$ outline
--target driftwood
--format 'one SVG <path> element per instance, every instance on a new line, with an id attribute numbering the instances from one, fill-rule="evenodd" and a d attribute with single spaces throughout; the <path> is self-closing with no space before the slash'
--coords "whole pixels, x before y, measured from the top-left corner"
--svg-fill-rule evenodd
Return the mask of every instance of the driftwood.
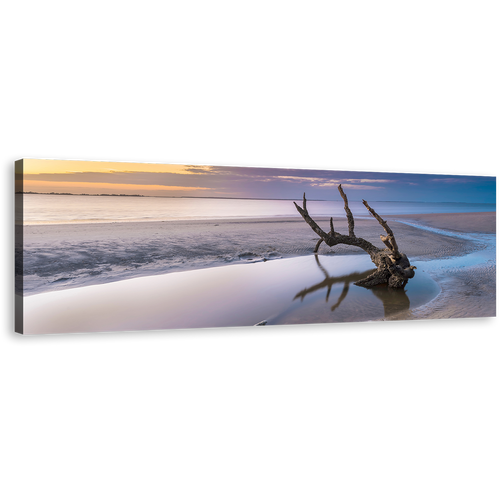
<path id="1" fill-rule="evenodd" d="M 356 237 L 354 231 L 354 218 L 348 204 L 348 200 L 340 184 L 338 189 L 343 200 L 348 224 L 348 236 L 334 231 L 333 218 L 330 218 L 330 229 L 328 233 L 321 229 L 317 223 L 311 218 L 307 210 L 307 200 L 304 192 L 302 208 L 294 202 L 296 208 L 305 221 L 320 238 L 317 243 L 314 252 L 318 252 L 320 246 L 322 242 L 331 247 L 340 244 L 355 246 L 368 253 L 373 263 L 377 266 L 377 270 L 366 278 L 356 281 L 355 285 L 371 288 L 378 285 L 386 284 L 391 288 L 403 288 L 415 274 L 416 266 L 411 266 L 409 260 L 405 254 L 400 252 L 393 233 L 386 221 L 381 218 L 369 205 L 364 199 L 363 203 L 366 208 L 385 230 L 386 234 L 380 237 L 386 248 L 380 249 L 365 239 Z"/>

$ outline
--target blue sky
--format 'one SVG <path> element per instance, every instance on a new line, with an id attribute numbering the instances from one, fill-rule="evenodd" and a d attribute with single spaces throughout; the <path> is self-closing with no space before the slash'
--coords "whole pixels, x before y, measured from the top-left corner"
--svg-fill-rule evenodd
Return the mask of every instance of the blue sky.
<path id="1" fill-rule="evenodd" d="M 305 191 L 308 199 L 330 200 L 339 198 L 337 186 L 341 183 L 350 200 L 439 202 L 496 203 L 496 178 L 475 176 L 361 172 L 342 170 L 317 170 L 284 168 L 176 165 L 53 160 L 25 160 L 23 180 L 25 191 L 48 192 L 67 192 L 75 194 L 138 194 L 153 196 L 230 197 L 237 198 L 300 199 Z"/>

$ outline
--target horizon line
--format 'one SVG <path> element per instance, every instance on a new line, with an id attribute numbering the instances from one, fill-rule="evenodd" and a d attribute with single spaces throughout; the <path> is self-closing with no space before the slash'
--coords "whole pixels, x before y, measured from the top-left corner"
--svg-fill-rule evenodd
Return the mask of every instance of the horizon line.
<path id="1" fill-rule="evenodd" d="M 112 197 L 138 197 L 157 198 L 180 199 L 221 199 L 274 201 L 299 201 L 303 198 L 264 198 L 242 197 L 206 196 L 165 196 L 153 195 L 129 194 L 119 193 L 121 194 L 107 193 L 92 194 L 86 193 L 61 193 L 53 192 L 47 193 L 28 191 L 18 191 L 14 193 L 23 195 L 27 194 L 44 195 L 73 196 L 82 196 L 97 197 L 101 196 Z M 452 201 L 419 201 L 397 200 L 370 200 L 371 203 L 446 203 L 488 205 L 496 205 L 496 202 L 474 202 Z M 308 201 L 342 202 L 342 200 L 326 199 L 308 199 Z M 362 200 L 352 200 L 350 201 L 362 203 Z"/>

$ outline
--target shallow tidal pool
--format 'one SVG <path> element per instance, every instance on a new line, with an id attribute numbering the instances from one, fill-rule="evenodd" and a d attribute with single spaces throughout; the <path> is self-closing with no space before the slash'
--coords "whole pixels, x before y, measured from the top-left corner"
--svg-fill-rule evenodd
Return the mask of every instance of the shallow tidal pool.
<path id="1" fill-rule="evenodd" d="M 290 324 L 331 323 L 375 320 L 418 307 L 435 298 L 441 289 L 426 273 L 417 269 L 415 277 L 408 282 L 405 290 L 392 290 L 383 286 L 371 289 L 355 286 L 353 282 L 368 275 L 375 268 L 367 255 L 335 256 L 310 256 L 242 264 L 124 280 L 116 282 L 32 295 L 24 299 L 24 333 L 49 333 L 144 330 Z"/>

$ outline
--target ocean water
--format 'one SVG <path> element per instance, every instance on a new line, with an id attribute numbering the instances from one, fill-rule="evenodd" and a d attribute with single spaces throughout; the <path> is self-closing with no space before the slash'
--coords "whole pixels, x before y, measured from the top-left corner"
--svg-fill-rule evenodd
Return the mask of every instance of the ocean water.
<path id="1" fill-rule="evenodd" d="M 192 198 L 130 197 L 52 195 L 28 194 L 30 195 L 16 195 L 16 221 L 29 225 L 44 224 L 91 223 L 106 222 L 190 220 L 295 217 L 299 216 L 291 200 L 267 200 Z M 370 205 L 381 215 L 436 213 L 450 213 L 496 211 L 496 205 L 491 203 L 458 203 L 384 202 L 370 201 Z M 317 217 L 341 217 L 345 215 L 342 201 L 308 201 L 308 210 L 311 215 Z M 356 217 L 371 217 L 361 202 L 350 201 L 349 206 Z M 303 200 L 294 200 L 301 204 Z"/>

